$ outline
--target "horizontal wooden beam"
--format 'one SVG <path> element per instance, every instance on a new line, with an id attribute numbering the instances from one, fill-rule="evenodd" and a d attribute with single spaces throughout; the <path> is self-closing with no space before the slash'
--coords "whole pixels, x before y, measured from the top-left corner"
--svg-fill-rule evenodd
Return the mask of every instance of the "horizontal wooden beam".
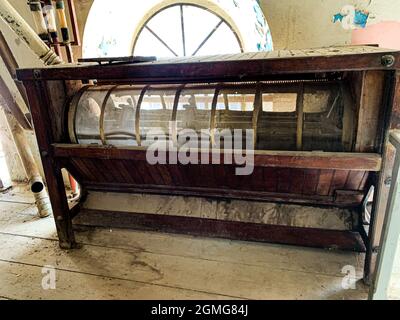
<path id="1" fill-rule="evenodd" d="M 361 171 L 379 171 L 381 168 L 381 155 L 372 153 L 345 153 L 333 152 L 279 151 L 255 151 L 254 158 L 254 165 L 264 167 L 274 167 L 316 169 L 350 170 Z M 146 161 L 146 149 L 143 147 L 128 147 L 122 148 L 118 147 L 70 144 L 53 144 L 54 157 L 63 158 L 120 159 L 142 161 Z M 224 164 L 224 154 L 220 152 L 220 161 Z M 211 162 L 213 155 L 211 151 L 208 156 Z M 203 159 L 199 151 L 199 159 Z"/>
<path id="2" fill-rule="evenodd" d="M 332 72 L 368 70 L 393 70 L 400 67 L 399 52 L 392 51 L 363 54 L 329 55 L 311 56 L 284 58 L 252 59 L 209 61 L 204 61 L 200 58 L 193 62 L 186 62 L 173 59 L 165 62 L 130 64 L 119 64 L 102 66 L 94 65 L 85 65 L 78 67 L 64 66 L 41 69 L 20 69 L 17 74 L 19 80 L 33 80 L 37 79 L 50 80 L 88 80 L 92 79 L 105 80 L 129 80 L 138 83 L 165 82 L 186 82 L 235 81 L 261 80 L 268 75 Z M 383 64 L 384 57 L 389 55 L 394 57 L 394 63 L 389 67 Z"/>
<path id="3" fill-rule="evenodd" d="M 347 250 L 361 252 L 365 252 L 365 247 L 359 232 L 296 227 L 228 221 L 200 218 L 165 215 L 151 214 L 144 214 L 96 210 L 82 209 L 80 213 L 73 220 L 73 225 L 80 225 L 113 228 L 124 228 L 144 230 L 172 233 L 180 233 L 192 235 L 232 239 L 239 240 L 254 241 L 322 248 L 332 249 Z"/>

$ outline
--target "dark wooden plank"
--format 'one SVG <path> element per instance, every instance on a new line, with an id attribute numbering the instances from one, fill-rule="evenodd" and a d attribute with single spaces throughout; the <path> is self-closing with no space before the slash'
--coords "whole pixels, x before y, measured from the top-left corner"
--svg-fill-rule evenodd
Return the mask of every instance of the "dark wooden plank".
<path id="1" fill-rule="evenodd" d="M 377 149 L 376 142 L 382 115 L 384 86 L 385 73 L 381 71 L 363 71 L 361 94 L 358 109 L 358 123 L 356 135 L 355 148 L 355 152 L 375 152 Z"/>
<path id="2" fill-rule="evenodd" d="M 224 238 L 239 240 L 255 241 L 323 248 L 364 252 L 365 248 L 364 244 L 359 233 L 350 231 L 343 231 L 309 228 L 304 228 L 274 225 L 249 223 L 177 216 L 150 214 L 146 214 L 115 212 L 84 209 L 74 220 L 74 224 L 116 228 L 125 228 L 187 234 L 201 236 Z"/>
<path id="3" fill-rule="evenodd" d="M 319 195 L 324 195 L 322 196 L 329 195 L 331 185 L 334 173 L 334 170 L 320 170 L 319 180 L 316 192 Z"/>
<path id="4" fill-rule="evenodd" d="M 331 195 L 333 195 L 336 190 L 343 189 L 346 183 L 349 172 L 348 170 L 336 170 L 333 177 L 329 193 Z"/>
<path id="5" fill-rule="evenodd" d="M 352 190 L 359 190 L 365 174 L 365 172 L 359 171 L 350 171 L 345 185 L 345 189 Z"/>
<path id="6" fill-rule="evenodd" d="M 302 194 L 308 195 L 312 195 L 316 194 L 319 178 L 319 170 L 312 169 L 309 169 L 305 170 L 303 187 Z"/>
<path id="7" fill-rule="evenodd" d="M 264 175 L 265 191 L 268 192 L 277 192 L 278 181 L 277 170 L 276 172 L 275 168 L 269 167 L 263 167 Z"/>
<path id="8" fill-rule="evenodd" d="M 227 185 L 226 179 L 225 176 L 225 170 L 223 165 L 214 165 L 214 169 L 215 177 L 217 184 L 222 187 L 226 187 Z"/>
<path id="9" fill-rule="evenodd" d="M 123 181 L 118 173 L 114 164 L 109 162 L 111 161 L 110 160 L 98 159 L 92 161 L 91 159 L 85 159 L 86 162 L 90 162 L 92 166 L 92 167 L 96 168 L 94 172 L 95 173 L 100 175 L 106 179 L 106 181 L 110 182 L 119 183 L 123 182 Z"/>
<path id="10" fill-rule="evenodd" d="M 61 171 L 61 163 L 54 159 L 50 156 L 52 151 L 51 144 L 53 137 L 49 126 L 42 125 L 45 123 L 50 123 L 50 116 L 47 111 L 50 103 L 46 92 L 47 88 L 45 84 L 41 82 L 27 82 L 25 86 L 29 100 L 30 108 L 35 130 L 43 167 L 52 208 L 59 240 L 60 247 L 65 248 L 72 248 L 76 246 L 74 234 L 71 221 L 70 212 L 67 200 L 64 183 Z"/>
<path id="11" fill-rule="evenodd" d="M 162 176 L 157 169 L 158 165 L 152 165 L 144 161 L 142 164 L 143 164 L 144 171 L 143 174 L 148 175 L 153 179 L 155 185 L 165 185 L 166 183 L 163 178 Z"/>
<path id="12" fill-rule="evenodd" d="M 74 169 L 73 170 L 77 171 L 82 178 L 82 180 L 88 181 L 86 180 L 96 181 L 96 177 L 92 171 L 88 169 L 84 163 L 81 159 L 70 159 L 69 162 Z"/>
<path id="13" fill-rule="evenodd" d="M 110 182 L 112 183 L 116 181 L 113 177 L 103 165 L 102 162 L 101 164 L 102 159 L 94 159 L 88 158 L 86 159 L 82 159 L 82 163 L 84 163 L 84 164 L 96 178 L 94 181 L 98 181 L 98 180 L 106 182 Z"/>
<path id="14" fill-rule="evenodd" d="M 242 60 L 233 60 L 181 63 L 177 62 L 161 63 L 152 63 L 100 66 L 65 67 L 34 69 L 19 69 L 17 75 L 19 80 L 48 79 L 56 80 L 61 79 L 73 80 L 84 79 L 103 79 L 107 80 L 114 79 L 127 79 L 137 82 L 147 83 L 164 81 L 173 82 L 187 82 L 218 81 L 257 80 L 264 77 L 268 74 L 284 74 L 341 71 L 374 70 L 393 70 L 400 67 L 400 53 L 393 51 L 365 54 L 351 54 L 332 56 L 294 57 L 287 59 L 280 58 L 272 59 Z M 387 54 L 392 54 L 396 59 L 395 64 L 389 67 L 382 65 L 382 57 Z"/>
<path id="15" fill-rule="evenodd" d="M 375 185 L 375 189 L 374 200 L 371 218 L 369 233 L 370 240 L 367 249 L 364 273 L 364 279 L 368 284 L 372 280 L 375 270 L 376 263 L 384 222 L 390 187 L 388 180 L 391 176 L 395 155 L 395 151 L 392 145 L 388 141 L 389 130 L 400 129 L 400 71 L 389 73 L 385 86 L 388 91 L 386 106 L 389 111 L 385 120 L 386 125 L 383 131 L 383 137 L 382 148 L 383 158 L 382 169 L 379 175 L 374 175 Z"/>
<path id="16" fill-rule="evenodd" d="M 250 185 L 253 190 L 265 191 L 265 188 L 264 171 L 262 167 L 255 167 L 252 174 L 250 175 L 244 176 L 240 176 L 241 183 L 240 184 L 242 189 L 248 188 Z"/>
<path id="17" fill-rule="evenodd" d="M 279 168 L 278 170 L 277 168 L 278 183 L 277 188 L 277 192 L 282 193 L 288 193 L 290 188 L 291 180 L 291 175 L 290 168 Z"/>
<path id="18" fill-rule="evenodd" d="M 148 184 L 152 185 L 156 184 L 155 180 L 152 177 L 148 172 L 147 166 L 146 166 L 144 161 L 135 161 L 133 162 L 132 162 L 137 170 L 138 176 L 142 179 L 144 184 Z"/>
<path id="19" fill-rule="evenodd" d="M 308 152 L 286 151 L 255 151 L 254 162 L 255 166 L 290 168 L 327 169 L 349 170 L 372 171 L 379 171 L 381 167 L 381 155 L 373 153 L 346 153 L 324 152 Z M 68 158 L 75 157 L 79 158 L 112 159 L 139 160 L 146 161 L 146 149 L 139 147 L 123 148 L 96 146 L 75 145 L 63 144 L 53 144 L 54 156 Z"/>
<path id="20" fill-rule="evenodd" d="M 158 172 L 164 182 L 164 184 L 169 185 L 174 185 L 174 181 L 168 170 L 168 165 L 155 165 L 154 168 L 159 171 Z"/>
<path id="21" fill-rule="evenodd" d="M 302 169 L 290 169 L 290 193 L 298 194 L 302 194 L 303 187 L 305 175 L 305 171 Z"/>
<path id="22" fill-rule="evenodd" d="M 121 181 L 128 183 L 136 183 L 137 180 L 136 179 L 132 177 L 131 173 L 127 170 L 122 161 L 118 160 L 112 162 L 115 166 L 117 171 L 120 173 Z"/>
<path id="23" fill-rule="evenodd" d="M 143 184 L 144 182 L 144 181 L 137 167 L 137 166 L 136 162 L 132 161 L 124 160 L 120 160 L 122 165 L 128 172 L 134 184 Z"/>

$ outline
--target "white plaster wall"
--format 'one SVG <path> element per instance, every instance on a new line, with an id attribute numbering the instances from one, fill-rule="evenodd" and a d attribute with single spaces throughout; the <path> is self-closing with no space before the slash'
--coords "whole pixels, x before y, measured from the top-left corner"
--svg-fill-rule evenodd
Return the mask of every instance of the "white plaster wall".
<path id="1" fill-rule="evenodd" d="M 263 10 L 271 29 L 275 49 L 298 49 L 314 47 L 319 47 L 350 44 L 351 40 L 351 30 L 344 30 L 340 23 L 333 23 L 332 20 L 333 15 L 339 12 L 344 5 L 353 5 L 357 8 L 362 9 L 367 9 L 370 13 L 370 17 L 368 21 L 368 25 L 384 21 L 400 21 L 400 0 L 260 0 L 260 4 Z"/>

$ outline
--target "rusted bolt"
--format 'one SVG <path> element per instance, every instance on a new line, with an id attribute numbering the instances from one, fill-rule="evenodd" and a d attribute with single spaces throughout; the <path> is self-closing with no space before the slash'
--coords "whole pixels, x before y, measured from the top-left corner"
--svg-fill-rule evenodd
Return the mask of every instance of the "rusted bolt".
<path id="1" fill-rule="evenodd" d="M 392 179 L 393 178 L 389 177 L 385 179 L 384 182 L 385 186 L 390 186 L 392 181 Z"/>
<path id="2" fill-rule="evenodd" d="M 37 69 L 36 68 L 33 72 L 33 75 L 35 79 L 40 79 L 41 77 L 41 71 Z"/>
<path id="3" fill-rule="evenodd" d="M 382 57 L 381 62 L 383 66 L 388 67 L 392 67 L 395 63 L 395 57 L 392 55 L 385 55 L 383 56 Z"/>

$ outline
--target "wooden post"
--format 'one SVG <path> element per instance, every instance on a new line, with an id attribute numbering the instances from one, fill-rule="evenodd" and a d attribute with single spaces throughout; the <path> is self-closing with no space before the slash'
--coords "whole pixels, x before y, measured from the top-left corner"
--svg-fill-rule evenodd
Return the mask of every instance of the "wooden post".
<path id="1" fill-rule="evenodd" d="M 394 163 L 395 153 L 394 147 L 388 142 L 389 136 L 389 130 L 393 130 L 400 129 L 400 73 L 392 72 L 388 77 L 389 82 L 393 83 L 392 87 L 388 88 L 387 101 L 382 103 L 390 106 L 392 111 L 383 119 L 387 126 L 381 129 L 384 133 L 383 156 L 382 169 L 379 175 L 376 177 L 374 202 L 371 217 L 370 229 L 368 234 L 369 238 L 365 261 L 364 276 L 364 281 L 370 285 L 376 268 L 376 264 L 384 221 L 386 209 L 388 202 L 390 187 L 390 182 Z"/>
<path id="2" fill-rule="evenodd" d="M 387 300 L 387 296 L 396 254 L 400 238 L 400 178 L 399 174 L 400 162 L 400 131 L 391 133 L 390 142 L 396 149 L 396 153 L 389 196 L 386 211 L 383 231 L 380 242 L 380 249 L 377 260 L 376 274 L 370 290 L 370 299 L 379 300 Z"/>
<path id="3" fill-rule="evenodd" d="M 24 83 L 28 95 L 31 108 L 32 118 L 34 123 L 38 124 L 35 129 L 41 157 L 51 201 L 59 240 L 60 248 L 69 249 L 75 247 L 75 239 L 72 227 L 72 221 L 67 199 L 61 169 L 61 163 L 57 160 L 50 156 L 51 152 L 51 141 L 53 141 L 53 135 L 50 128 L 39 124 L 44 123 L 51 123 L 50 116 L 47 111 L 49 103 L 47 88 L 45 83 L 41 81 L 30 81 Z"/>

